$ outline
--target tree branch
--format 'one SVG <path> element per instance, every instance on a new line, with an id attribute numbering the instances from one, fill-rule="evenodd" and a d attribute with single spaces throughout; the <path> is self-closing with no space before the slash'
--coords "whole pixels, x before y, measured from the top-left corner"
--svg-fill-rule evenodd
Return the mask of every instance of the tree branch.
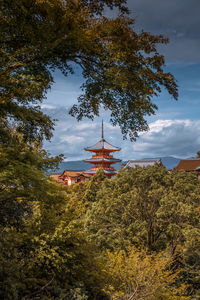
<path id="1" fill-rule="evenodd" d="M 30 294 L 25 296 L 24 298 L 26 299 L 40 293 L 46 289 L 46 287 L 50 285 L 54 279 L 54 275 L 49 282 L 38 290 Z"/>

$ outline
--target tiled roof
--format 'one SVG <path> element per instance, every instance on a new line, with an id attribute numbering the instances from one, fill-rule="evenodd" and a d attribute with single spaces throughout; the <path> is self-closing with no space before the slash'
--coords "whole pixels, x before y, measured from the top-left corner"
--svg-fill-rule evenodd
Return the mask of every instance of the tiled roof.
<path id="1" fill-rule="evenodd" d="M 92 158 L 84 160 L 85 162 L 89 162 L 93 163 L 98 162 L 110 162 L 114 163 L 121 162 L 121 161 L 120 159 L 110 158 Z"/>
<path id="2" fill-rule="evenodd" d="M 137 166 L 142 167 L 152 166 L 156 164 L 156 163 L 161 164 L 162 164 L 161 160 L 159 159 L 150 159 L 148 160 L 129 160 L 126 165 L 125 167 L 129 167 L 134 168 Z"/>
<path id="3" fill-rule="evenodd" d="M 84 171 L 85 170 L 64 170 L 64 171 L 61 176 L 61 177 L 66 176 L 71 177 L 75 177 L 73 178 L 80 176 L 85 176 Z"/>
<path id="4" fill-rule="evenodd" d="M 194 171 L 196 171 L 200 170 L 200 159 L 197 158 L 193 159 L 186 159 L 180 160 L 179 164 L 174 168 L 177 170 Z"/>
<path id="5" fill-rule="evenodd" d="M 113 151 L 119 151 L 122 149 L 118 147 L 116 147 L 110 144 L 103 138 L 101 140 L 92 146 L 85 148 L 86 151 L 91 151 L 95 150 L 94 151 L 103 149 L 108 150 L 112 152 Z"/>

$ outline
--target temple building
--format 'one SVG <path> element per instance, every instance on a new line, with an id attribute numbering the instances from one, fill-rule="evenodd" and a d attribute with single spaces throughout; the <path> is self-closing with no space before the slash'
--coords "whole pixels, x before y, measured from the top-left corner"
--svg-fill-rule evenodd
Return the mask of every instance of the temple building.
<path id="1" fill-rule="evenodd" d="M 69 186 L 70 186 L 76 183 L 83 182 L 84 182 L 92 176 L 84 173 L 84 170 L 64 170 L 62 174 L 51 174 L 50 177 L 57 182 L 57 183 L 62 184 Z"/>
<path id="2" fill-rule="evenodd" d="M 60 176 L 61 179 L 63 180 L 64 184 L 70 186 L 76 183 L 80 182 L 84 182 L 91 176 L 87 174 L 84 174 L 84 170 L 64 170 L 64 171 Z"/>
<path id="3" fill-rule="evenodd" d="M 100 141 L 95 144 L 92 146 L 85 148 L 86 151 L 93 152 L 94 154 L 91 158 L 84 160 L 84 161 L 93 165 L 95 165 L 89 169 L 91 170 L 89 170 L 84 172 L 84 174 L 93 175 L 97 172 L 98 169 L 102 168 L 104 171 L 105 175 L 109 178 L 110 178 L 117 173 L 115 169 L 111 165 L 115 163 L 121 162 L 121 160 L 119 159 L 114 158 L 111 154 L 113 152 L 120 151 L 121 149 L 108 143 L 104 138 L 104 134 L 103 121 L 102 122 L 101 137 Z"/>
<path id="4" fill-rule="evenodd" d="M 146 168 L 144 167 L 153 166 L 156 164 L 160 165 L 161 166 L 162 166 L 162 162 L 161 159 L 146 159 L 142 160 L 129 160 L 125 166 L 125 167 L 129 167 L 134 168 L 138 166 L 139 167 Z"/>
<path id="5" fill-rule="evenodd" d="M 187 172 L 196 172 L 199 179 L 200 179 L 200 158 L 195 158 L 191 159 L 184 159 L 180 160 L 179 164 L 174 168 L 179 171 L 179 170 L 183 170 Z"/>

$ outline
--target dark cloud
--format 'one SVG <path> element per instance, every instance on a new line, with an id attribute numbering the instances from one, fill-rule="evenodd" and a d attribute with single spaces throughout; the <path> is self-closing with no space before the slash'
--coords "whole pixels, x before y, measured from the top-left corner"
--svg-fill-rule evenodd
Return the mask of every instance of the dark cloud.
<path id="1" fill-rule="evenodd" d="M 139 30 L 143 29 L 146 31 L 158 34 L 163 34 L 170 38 L 170 43 L 166 48 L 166 46 L 161 49 L 168 61 L 200 62 L 200 56 L 199 52 L 200 42 L 200 36 L 199 32 L 200 22 L 199 14 L 200 10 L 200 0 L 170 0 L 166 1 L 162 0 L 129 0 L 128 5 L 131 10 L 132 14 L 136 19 L 136 28 Z"/>
<path id="2" fill-rule="evenodd" d="M 166 1 L 162 0 L 129 0 L 128 5 L 131 10 L 132 14 L 137 18 L 137 23 L 141 26 L 145 28 L 145 30 L 153 30 L 159 32 L 167 32 L 177 34 L 181 34 L 189 35 L 194 38 L 199 37 L 199 28 L 198 26 L 200 22 L 199 18 L 200 4 L 200 0 L 170 0 Z"/>

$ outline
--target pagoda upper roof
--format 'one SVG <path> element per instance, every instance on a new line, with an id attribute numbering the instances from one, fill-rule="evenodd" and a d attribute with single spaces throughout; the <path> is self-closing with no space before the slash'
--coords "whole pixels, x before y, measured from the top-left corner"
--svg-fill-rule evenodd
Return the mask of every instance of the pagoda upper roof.
<path id="1" fill-rule="evenodd" d="M 85 148 L 83 148 L 87 151 L 90 151 L 105 150 L 112 152 L 115 151 L 120 151 L 121 149 L 121 148 L 114 146 L 109 143 L 103 138 L 101 138 L 101 140 L 92 146 Z"/>

